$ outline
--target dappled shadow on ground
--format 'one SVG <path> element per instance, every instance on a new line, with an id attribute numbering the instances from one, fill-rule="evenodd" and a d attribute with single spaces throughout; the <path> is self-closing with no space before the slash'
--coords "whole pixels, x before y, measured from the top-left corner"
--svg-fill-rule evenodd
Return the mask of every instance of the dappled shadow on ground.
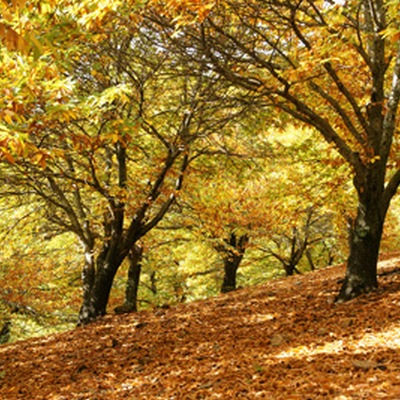
<path id="1" fill-rule="evenodd" d="M 313 273 L 270 282 L 265 285 L 240 290 L 235 293 L 172 308 L 145 312 L 127 316 L 108 316 L 95 324 L 66 333 L 0 347 L 0 397 L 8 400 L 19 399 L 215 399 L 400 399 L 400 262 L 398 258 L 390 258 L 380 264 L 380 288 L 375 292 L 343 304 L 333 304 L 333 298 L 339 287 L 338 280 L 344 275 L 344 267 L 332 267 Z"/>

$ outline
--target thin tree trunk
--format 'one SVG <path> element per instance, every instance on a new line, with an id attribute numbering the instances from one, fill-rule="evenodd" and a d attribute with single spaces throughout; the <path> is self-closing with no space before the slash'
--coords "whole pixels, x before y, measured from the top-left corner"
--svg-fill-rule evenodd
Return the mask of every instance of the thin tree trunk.
<path id="1" fill-rule="evenodd" d="M 137 311 L 137 297 L 140 279 L 141 271 L 141 261 L 143 253 L 143 248 L 139 245 L 135 245 L 134 249 L 128 254 L 129 264 L 127 282 L 125 294 L 125 301 L 123 305 L 115 308 L 114 310 L 117 314 L 128 313 Z"/>
<path id="2" fill-rule="evenodd" d="M 92 289 L 94 284 L 95 276 L 95 265 L 92 249 L 88 247 L 85 247 L 84 252 L 85 262 L 82 273 L 82 281 L 83 299 L 81 308 L 79 314 L 78 325 L 84 324 L 86 320 L 90 320 L 91 316 L 95 314 L 95 311 L 92 306 L 91 295 Z"/>
<path id="3" fill-rule="evenodd" d="M 309 264 L 310 266 L 311 271 L 315 271 L 315 265 L 313 260 L 312 257 L 311 251 L 308 248 L 305 253 Z"/>

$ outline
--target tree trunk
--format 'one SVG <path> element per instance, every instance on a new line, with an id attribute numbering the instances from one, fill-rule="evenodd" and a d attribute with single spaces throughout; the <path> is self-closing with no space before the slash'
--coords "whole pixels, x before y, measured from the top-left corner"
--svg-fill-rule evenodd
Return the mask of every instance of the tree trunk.
<path id="1" fill-rule="evenodd" d="M 12 323 L 10 320 L 6 320 L 3 324 L 0 330 L 0 344 L 4 344 L 9 342 L 11 334 L 11 327 Z"/>
<path id="2" fill-rule="evenodd" d="M 290 263 L 283 263 L 284 268 L 285 270 L 286 276 L 292 276 L 295 274 L 293 273 L 301 274 L 301 272 L 296 268 L 297 263 L 295 263 L 292 261 L 288 262 Z"/>
<path id="3" fill-rule="evenodd" d="M 238 268 L 243 258 L 246 246 L 248 242 L 248 235 L 243 235 L 237 238 L 236 234 L 232 233 L 230 237 L 229 243 L 230 247 L 227 252 L 226 256 L 224 258 L 224 275 L 223 282 L 221 288 L 221 293 L 225 293 L 236 290 L 236 277 Z"/>
<path id="4" fill-rule="evenodd" d="M 224 275 L 223 282 L 221 288 L 221 293 L 225 293 L 236 290 L 236 278 L 237 270 L 239 266 L 241 260 L 236 256 L 235 255 L 232 259 L 228 258 L 224 260 Z"/>
<path id="5" fill-rule="evenodd" d="M 114 311 L 118 314 L 128 313 L 137 311 L 137 296 L 139 285 L 141 270 L 141 261 L 143 252 L 143 248 L 139 245 L 135 245 L 134 249 L 128 254 L 129 264 L 127 282 L 125 294 L 125 301 L 123 305 L 115 308 Z"/>
<path id="6" fill-rule="evenodd" d="M 367 293 L 377 288 L 378 284 L 377 277 L 377 266 L 384 221 L 387 207 L 383 206 L 382 196 L 373 186 L 367 192 L 364 185 L 363 190 L 359 191 L 359 202 L 357 215 L 350 229 L 350 252 L 347 264 L 346 276 L 342 286 L 338 295 L 336 301 L 341 302 L 349 300 L 363 293 Z"/>
<path id="7" fill-rule="evenodd" d="M 84 246 L 84 252 L 85 262 L 82 273 L 82 280 L 83 300 L 78 319 L 78 325 L 84 324 L 90 317 L 92 315 L 96 313 L 92 306 L 91 301 L 91 293 L 94 283 L 96 270 L 95 265 L 92 248 L 88 246 Z"/>
<path id="8" fill-rule="evenodd" d="M 311 271 L 315 271 L 315 266 L 310 249 L 307 249 L 305 253 L 309 264 L 310 266 Z"/>
<path id="9" fill-rule="evenodd" d="M 121 257 L 106 257 L 106 259 L 100 257 L 97 259 L 95 275 L 91 286 L 85 287 L 84 292 L 84 300 L 78 318 L 78 325 L 84 325 L 89 323 L 101 316 L 105 316 L 107 305 L 113 282 L 116 273 L 123 260 Z"/>

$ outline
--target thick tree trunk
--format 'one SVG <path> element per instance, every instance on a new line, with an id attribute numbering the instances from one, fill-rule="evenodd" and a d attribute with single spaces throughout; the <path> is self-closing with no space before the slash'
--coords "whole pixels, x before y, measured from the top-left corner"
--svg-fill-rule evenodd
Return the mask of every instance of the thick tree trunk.
<path id="1" fill-rule="evenodd" d="M 95 275 L 91 287 L 85 287 L 84 294 L 84 300 L 78 318 L 78 325 L 84 325 L 89 323 L 101 316 L 105 315 L 108 301 L 115 275 L 122 262 L 121 258 L 109 258 L 112 261 L 104 260 L 99 257 L 97 260 Z"/>
<path id="2" fill-rule="evenodd" d="M 141 269 L 141 260 L 143 252 L 143 248 L 139 245 L 135 245 L 134 249 L 128 254 L 129 264 L 127 282 L 125 294 L 125 301 L 123 305 L 115 308 L 114 311 L 118 314 L 133 312 L 137 312 L 137 297 L 140 279 Z"/>
<path id="3" fill-rule="evenodd" d="M 239 265 L 241 260 L 237 257 L 233 257 L 233 259 L 226 259 L 224 262 L 224 275 L 223 282 L 221 288 L 221 293 L 225 293 L 236 290 L 236 276 Z"/>
<path id="4" fill-rule="evenodd" d="M 284 263 L 283 265 L 285 270 L 286 276 L 292 276 L 295 274 L 293 273 L 301 274 L 301 272 L 297 269 L 296 265 L 298 265 L 295 263 Z"/>
<path id="5" fill-rule="evenodd" d="M 248 236 L 246 235 L 239 236 L 239 238 L 232 232 L 229 242 L 230 247 L 224 259 L 224 275 L 223 282 L 221 288 L 221 293 L 225 293 L 236 290 L 236 277 L 238 268 L 243 258 L 245 251 L 246 246 L 248 242 Z"/>
<path id="6" fill-rule="evenodd" d="M 346 276 L 336 300 L 339 302 L 347 301 L 363 293 L 367 293 L 377 288 L 378 284 L 377 277 L 377 266 L 380 246 L 386 209 L 382 202 L 382 196 L 376 193 L 373 187 L 368 192 L 364 193 L 360 197 L 357 215 L 350 229 L 350 252 L 347 264 Z"/>

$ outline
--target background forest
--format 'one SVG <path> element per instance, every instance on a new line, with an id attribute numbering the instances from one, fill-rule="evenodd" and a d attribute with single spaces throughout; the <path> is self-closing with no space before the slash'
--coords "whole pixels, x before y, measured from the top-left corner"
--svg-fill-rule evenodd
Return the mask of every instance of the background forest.
<path id="1" fill-rule="evenodd" d="M 297 58 L 301 61 L 292 72 L 285 68 L 284 79 L 302 83 L 314 80 L 302 102 L 311 102 L 322 117 L 330 106 L 339 116 L 329 121 L 340 134 L 350 130 L 352 152 L 324 126 L 318 124 L 298 105 L 297 112 L 273 97 L 278 93 L 260 65 L 273 75 L 284 67 L 263 62 L 245 48 L 251 46 L 265 56 L 271 43 L 260 33 L 267 47 L 259 50 L 258 23 L 273 24 L 265 17 L 241 33 L 213 2 L 168 2 L 163 6 L 150 0 L 146 6 L 140 2 L 7 2 L 2 3 L 0 70 L 1 74 L 0 129 L 1 160 L 0 167 L 1 250 L 0 255 L 0 327 L 5 342 L 62 330 L 93 320 L 106 312 L 122 313 L 192 301 L 263 282 L 280 276 L 298 274 L 345 261 L 349 251 L 349 238 L 363 191 L 354 182 L 354 172 L 362 174 L 361 162 L 368 169 L 380 164 L 384 157 L 371 152 L 369 130 L 358 121 L 352 124 L 346 114 L 365 122 L 361 111 L 357 114 L 354 103 L 361 104 L 369 93 L 368 74 L 350 48 L 339 51 L 336 43 L 316 41 L 315 59 L 303 60 L 304 36 L 295 30 L 297 18 L 309 41 L 315 38 L 308 30 L 309 6 L 316 14 L 314 21 L 325 22 L 317 7 L 334 17 L 332 27 L 342 33 L 340 40 L 369 38 L 367 16 L 349 29 L 352 7 L 347 15 L 336 2 L 300 2 L 292 10 L 296 43 L 287 41 L 275 61 L 292 66 Z M 354 108 L 341 107 L 329 79 L 339 79 L 325 57 L 328 51 L 338 56 L 332 63 L 340 70 L 345 64 L 359 72 L 360 88 L 354 82 L 353 73 L 340 75 L 341 83 L 355 96 L 344 99 Z M 395 197 L 388 212 L 380 252 L 398 250 L 399 206 Z M 197 25 L 210 30 L 209 42 L 214 55 L 206 63 L 194 39 Z M 394 60 L 397 32 L 388 22 L 384 38 Z M 233 2 L 226 2 L 244 22 L 258 2 L 251 2 L 241 15 Z M 367 14 L 369 5 L 356 1 L 350 3 Z M 269 87 L 264 94 L 254 82 L 255 77 Z M 387 165 L 394 170 L 398 162 L 394 151 Z M 231 43 L 218 38 L 224 28 Z M 320 65 L 324 65 L 328 78 L 321 78 Z M 369 140 L 356 133 L 364 127 Z M 222 62 L 238 78 L 221 69 Z M 241 46 L 235 35 L 247 37 Z M 323 129 L 333 135 L 329 144 Z M 315 92 L 329 105 L 320 104 Z M 331 91 L 329 96 L 322 88 L 324 83 Z M 344 90 L 337 95 L 342 102 Z"/>

